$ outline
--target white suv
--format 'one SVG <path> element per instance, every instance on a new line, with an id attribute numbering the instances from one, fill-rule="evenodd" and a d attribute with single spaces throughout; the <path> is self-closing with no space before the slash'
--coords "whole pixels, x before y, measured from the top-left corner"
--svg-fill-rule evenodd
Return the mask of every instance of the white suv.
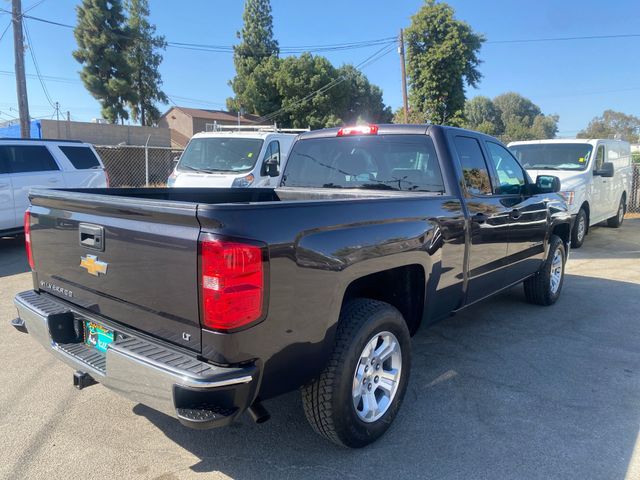
<path id="1" fill-rule="evenodd" d="M 108 180 L 102 161 L 90 144 L 74 141 L 54 140 L 10 139 L 0 138 L 0 235 L 18 233 L 23 229 L 23 215 L 29 205 L 28 192 L 31 187 L 59 188 L 84 187 L 108 187 Z"/>
<path id="2" fill-rule="evenodd" d="M 231 187 L 272 188 L 279 185 L 289 151 L 299 132 L 308 131 L 308 129 L 278 129 L 274 127 L 246 127 L 219 127 L 217 131 L 199 133 L 193 136 L 168 180 L 168 187 L 210 187 L 227 188 Z"/>

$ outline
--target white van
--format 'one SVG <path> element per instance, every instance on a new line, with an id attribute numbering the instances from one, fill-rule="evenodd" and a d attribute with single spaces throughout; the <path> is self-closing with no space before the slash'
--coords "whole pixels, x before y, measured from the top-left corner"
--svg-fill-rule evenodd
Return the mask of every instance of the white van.
<path id="1" fill-rule="evenodd" d="M 290 129 L 284 130 L 273 127 L 220 127 L 219 131 L 198 133 L 192 137 L 168 180 L 168 187 L 238 187 L 271 188 L 279 185 L 287 156 L 298 133 L 307 130 Z M 223 131 L 228 128 L 234 131 Z"/>
<path id="2" fill-rule="evenodd" d="M 609 226 L 617 228 L 622 224 L 631 187 L 632 177 L 631 155 L 629 143 L 617 140 L 599 139 L 556 139 L 548 140 L 512 142 L 508 146 L 533 179 L 540 175 L 554 175 L 560 178 L 562 194 L 567 202 L 573 217 L 572 240 L 572 248 L 579 248 L 582 244 L 590 226 L 606 220 Z"/>
<path id="3" fill-rule="evenodd" d="M 14 139 L 0 138 L 0 236 L 18 233 L 23 230 L 23 215 L 29 204 L 28 193 L 31 187 L 59 188 L 108 187 L 108 180 L 103 163 L 91 145 L 77 141 L 30 139 Z"/>

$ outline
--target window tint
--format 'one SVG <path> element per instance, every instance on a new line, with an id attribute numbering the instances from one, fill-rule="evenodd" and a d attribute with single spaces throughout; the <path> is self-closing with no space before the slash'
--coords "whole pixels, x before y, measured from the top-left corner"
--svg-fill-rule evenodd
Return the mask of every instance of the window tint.
<path id="1" fill-rule="evenodd" d="M 100 167 L 100 164 L 97 158 L 91 149 L 87 147 L 81 147 L 61 146 L 59 147 L 72 164 L 77 169 L 90 169 Z"/>
<path id="2" fill-rule="evenodd" d="M 494 167 L 497 175 L 497 181 L 494 190 L 494 194 L 521 194 L 525 183 L 525 175 L 522 168 L 509 152 L 507 149 L 498 144 L 491 142 L 486 142 L 491 158 Z"/>
<path id="3" fill-rule="evenodd" d="M 475 139 L 470 137 L 456 136 L 454 140 L 455 145 L 463 172 L 463 177 L 468 191 L 473 194 L 491 194 L 491 184 L 489 174 L 479 142 Z"/>
<path id="4" fill-rule="evenodd" d="M 50 152 L 45 146 L 29 145 L 10 145 L 8 146 L 0 146 L 0 163 L 4 163 L 9 171 L 13 173 L 49 171 L 60 170 Z"/>
<path id="5" fill-rule="evenodd" d="M 289 156 L 282 184 L 288 186 L 326 188 L 351 188 L 432 192 L 444 193 L 444 187 L 441 173 L 433 142 L 429 137 L 422 135 L 355 135 L 357 136 L 308 139 L 296 142 Z"/>
<path id="6" fill-rule="evenodd" d="M 602 169 L 602 166 L 604 162 L 605 154 L 605 149 L 604 145 L 600 145 L 598 148 L 596 156 L 595 165 L 595 169 L 598 170 Z"/>

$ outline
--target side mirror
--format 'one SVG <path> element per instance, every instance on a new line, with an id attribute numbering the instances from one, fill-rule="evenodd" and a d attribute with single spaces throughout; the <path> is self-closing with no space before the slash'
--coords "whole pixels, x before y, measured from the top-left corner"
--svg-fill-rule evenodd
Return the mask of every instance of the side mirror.
<path id="1" fill-rule="evenodd" d="M 556 176 L 544 175 L 539 175 L 536 179 L 535 187 L 536 193 L 540 194 L 551 193 L 558 193 L 561 189 L 561 183 L 560 179 Z"/>
<path id="2" fill-rule="evenodd" d="M 264 162 L 264 173 L 270 177 L 277 177 L 279 174 L 279 166 L 277 160 L 270 158 Z"/>
<path id="3" fill-rule="evenodd" d="M 594 170 L 594 175 L 597 175 L 603 177 L 609 177 L 609 178 L 614 176 L 614 166 L 612 162 L 604 162 L 601 168 L 597 170 Z"/>

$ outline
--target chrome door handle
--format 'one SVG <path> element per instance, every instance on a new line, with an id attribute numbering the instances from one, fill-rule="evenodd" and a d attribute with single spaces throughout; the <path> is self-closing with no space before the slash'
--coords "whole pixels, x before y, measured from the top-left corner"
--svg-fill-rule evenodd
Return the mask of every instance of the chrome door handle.
<path id="1" fill-rule="evenodd" d="M 510 216 L 512 219 L 516 220 L 520 218 L 522 214 L 521 213 L 518 209 L 515 209 L 511 211 Z"/>

